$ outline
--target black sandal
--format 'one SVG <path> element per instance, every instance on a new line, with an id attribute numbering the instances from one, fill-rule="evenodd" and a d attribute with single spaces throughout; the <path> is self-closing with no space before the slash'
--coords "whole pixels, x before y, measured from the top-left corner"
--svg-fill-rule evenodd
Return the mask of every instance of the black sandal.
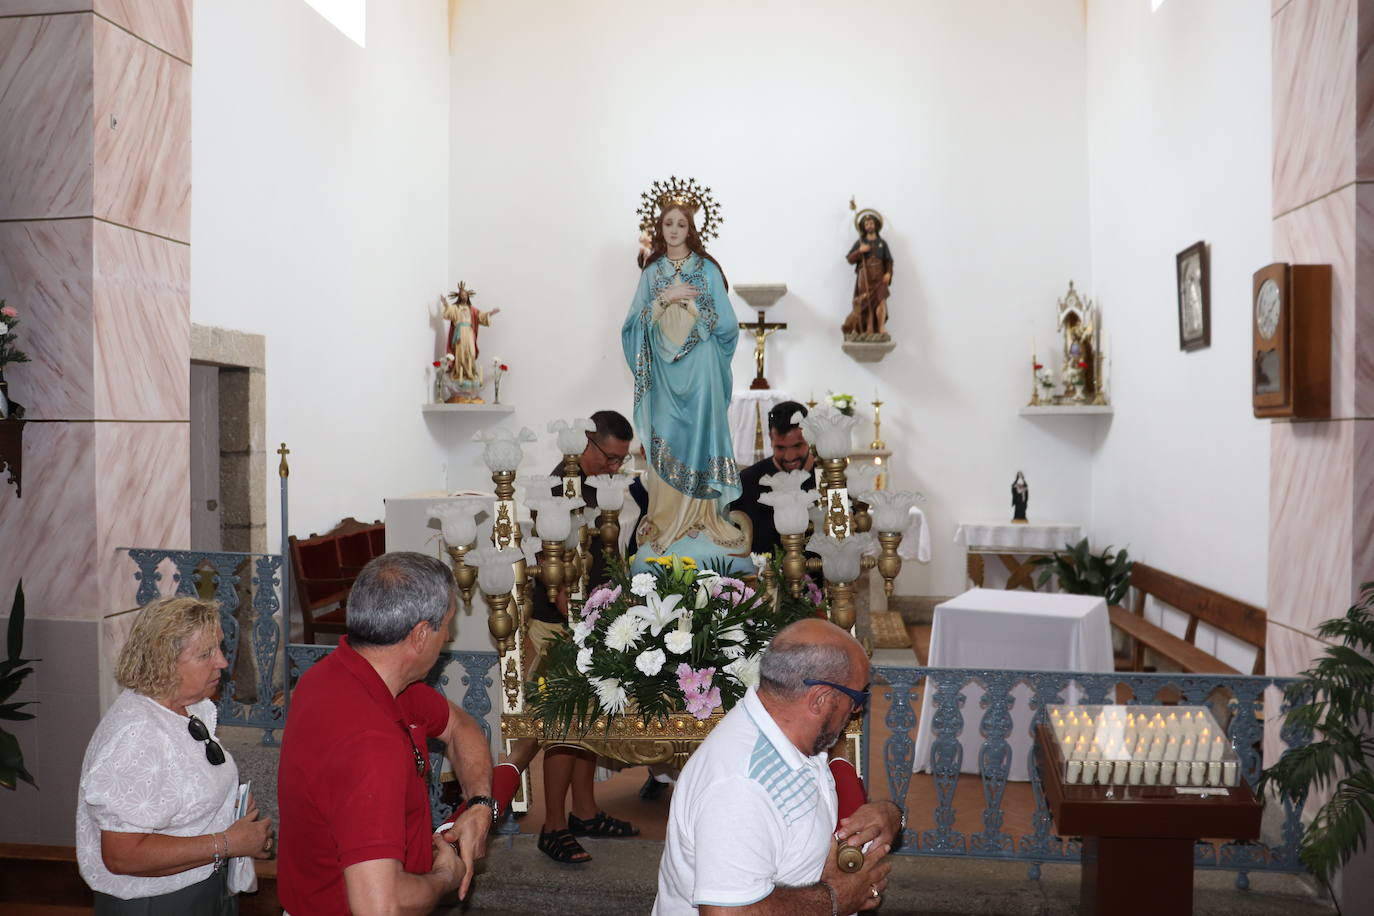
<path id="1" fill-rule="evenodd" d="M 567 818 L 570 832 L 575 836 L 588 836 L 621 838 L 639 836 L 640 830 L 628 822 L 613 817 L 600 810 L 592 819 L 583 820 L 570 813 Z"/>
<path id="2" fill-rule="evenodd" d="M 568 864 L 582 864 L 590 861 L 591 857 L 577 841 L 568 829 L 540 832 L 537 847 L 556 862 Z"/>

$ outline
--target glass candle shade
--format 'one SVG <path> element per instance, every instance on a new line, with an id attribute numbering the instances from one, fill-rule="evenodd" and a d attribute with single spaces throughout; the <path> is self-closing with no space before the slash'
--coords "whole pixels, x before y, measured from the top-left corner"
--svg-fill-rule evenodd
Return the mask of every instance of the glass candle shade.
<path id="1" fill-rule="evenodd" d="M 798 422 L 802 428 L 806 439 L 815 447 L 818 455 L 823 459 L 847 458 L 852 450 L 852 431 L 857 421 L 856 417 L 846 416 L 828 405 L 822 405 L 803 417 L 798 413 L 791 418 L 793 422 Z"/>
<path id="2" fill-rule="evenodd" d="M 891 533 L 904 531 L 907 527 L 910 510 L 917 500 L 915 494 L 909 491 L 868 490 L 857 494 L 858 499 L 869 505 L 874 527 L 878 532 Z"/>
<path id="3" fill-rule="evenodd" d="M 587 447 L 587 433 L 595 432 L 595 424 L 590 420 L 583 417 L 569 420 L 556 419 L 548 422 L 546 431 L 556 434 L 557 444 L 560 453 L 565 455 L 574 454 L 580 455 Z"/>
<path id="4" fill-rule="evenodd" d="M 488 501 L 485 497 L 466 497 L 456 501 L 437 504 L 430 507 L 427 516 L 440 520 L 444 539 L 449 546 L 458 547 L 472 544 L 477 534 L 476 515 L 484 509 Z"/>
<path id="5" fill-rule="evenodd" d="M 559 496 L 529 497 L 526 502 L 530 509 L 538 513 L 536 524 L 536 531 L 540 539 L 562 541 L 567 539 L 572 529 L 572 510 L 583 507 L 583 500 Z"/>
<path id="6" fill-rule="evenodd" d="M 807 550 L 821 556 L 824 577 L 832 582 L 845 583 L 852 582 L 857 579 L 861 571 L 862 555 L 875 544 L 875 538 L 869 531 L 838 539 L 830 535 L 821 534 L 813 535 L 807 545 Z"/>
<path id="7" fill-rule="evenodd" d="M 622 508 L 628 489 L 633 482 L 633 478 L 628 475 L 620 474 L 589 475 L 586 480 L 586 484 L 596 490 L 597 510 L 618 511 Z"/>
<path id="8" fill-rule="evenodd" d="M 498 549 L 493 545 L 485 544 L 467 553 L 465 560 L 469 565 L 475 565 L 478 570 L 478 587 L 484 594 L 495 595 L 508 594 L 515 585 L 515 572 L 513 564 L 523 557 L 521 551 L 515 548 Z"/>
<path id="9" fill-rule="evenodd" d="M 526 502 L 548 495 L 553 495 L 555 488 L 561 493 L 563 488 L 564 479 L 559 476 L 536 474 L 522 475 L 517 482 L 524 489 Z"/>
<path id="10" fill-rule="evenodd" d="M 820 495 L 815 491 L 803 491 L 799 489 L 767 492 L 760 495 L 759 502 L 773 507 L 775 527 L 780 535 L 792 535 L 805 533 L 809 520 L 808 508 L 815 503 Z"/>
<path id="11" fill-rule="evenodd" d="M 883 472 L 878 466 L 861 461 L 851 461 L 845 469 L 846 485 L 851 493 L 870 491 L 874 489 L 877 477 Z M 863 498 L 863 501 L 872 505 L 872 501 Z"/>
<path id="12" fill-rule="evenodd" d="M 518 434 L 503 428 L 496 428 L 478 431 L 474 436 L 474 440 L 486 443 L 481 458 L 491 472 L 514 472 L 518 467 L 523 457 L 521 442 L 533 442 L 538 437 L 527 427 L 522 427 Z"/>

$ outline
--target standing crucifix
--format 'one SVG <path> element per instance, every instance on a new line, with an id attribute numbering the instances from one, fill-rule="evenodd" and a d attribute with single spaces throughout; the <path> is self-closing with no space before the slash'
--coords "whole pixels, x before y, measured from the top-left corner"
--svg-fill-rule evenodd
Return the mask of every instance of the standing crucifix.
<path id="1" fill-rule="evenodd" d="M 750 385 L 750 390 L 766 390 L 772 388 L 764 375 L 764 364 L 765 342 L 768 336 L 776 331 L 786 329 L 788 325 L 784 322 L 766 322 L 763 309 L 759 309 L 757 321 L 752 323 L 740 323 L 739 327 L 753 332 L 755 340 L 754 358 L 756 366 L 756 376 Z"/>

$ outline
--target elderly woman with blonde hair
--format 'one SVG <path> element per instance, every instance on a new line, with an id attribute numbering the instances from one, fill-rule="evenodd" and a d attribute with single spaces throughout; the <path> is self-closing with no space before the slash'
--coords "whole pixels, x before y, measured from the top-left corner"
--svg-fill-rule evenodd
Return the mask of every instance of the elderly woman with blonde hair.
<path id="1" fill-rule="evenodd" d="M 217 604 L 188 597 L 160 599 L 142 609 L 117 660 L 116 678 L 124 689 L 103 717 L 88 746 L 82 765 L 76 818 L 78 863 L 81 876 L 94 889 L 96 914 L 171 914 L 235 916 L 239 905 L 228 877 L 231 860 L 237 867 L 252 866 L 244 857 L 269 858 L 274 838 L 270 819 L 261 819 L 250 796 L 244 816 L 237 816 L 239 788 L 237 766 L 217 739 L 214 694 L 227 664 L 220 647 L 222 635 Z"/>

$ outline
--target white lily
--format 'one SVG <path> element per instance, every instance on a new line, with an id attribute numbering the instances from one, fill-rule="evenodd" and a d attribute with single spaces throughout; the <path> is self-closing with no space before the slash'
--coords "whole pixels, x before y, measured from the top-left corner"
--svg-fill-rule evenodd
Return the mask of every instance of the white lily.
<path id="1" fill-rule="evenodd" d="M 677 593 L 664 598 L 655 593 L 645 596 L 646 604 L 632 607 L 629 612 L 647 624 L 650 632 L 654 637 L 658 637 L 663 629 L 681 618 L 683 611 L 678 607 L 683 597 Z"/>

